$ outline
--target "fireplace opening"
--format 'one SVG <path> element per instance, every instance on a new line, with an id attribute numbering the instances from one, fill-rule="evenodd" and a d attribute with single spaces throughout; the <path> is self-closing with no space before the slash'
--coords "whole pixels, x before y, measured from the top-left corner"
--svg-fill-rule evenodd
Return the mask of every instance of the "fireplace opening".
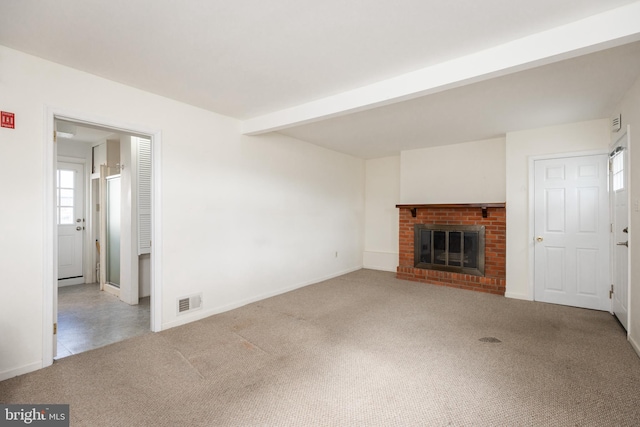
<path id="1" fill-rule="evenodd" d="M 438 270 L 484 276 L 485 244 L 485 227 L 472 225 L 449 225 L 427 224 L 414 224 L 414 268 Z"/>

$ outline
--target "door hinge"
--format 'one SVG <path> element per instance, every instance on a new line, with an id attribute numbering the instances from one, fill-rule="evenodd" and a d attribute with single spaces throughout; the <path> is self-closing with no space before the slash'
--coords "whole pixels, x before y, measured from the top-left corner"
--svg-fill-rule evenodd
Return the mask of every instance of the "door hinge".
<path id="1" fill-rule="evenodd" d="M 56 335 L 57 333 L 57 323 L 54 323 L 53 326 L 53 334 Z"/>
<path id="2" fill-rule="evenodd" d="M 55 130 L 53 132 L 53 142 L 56 143 L 57 141 L 57 134 Z"/>
<path id="3" fill-rule="evenodd" d="M 609 299 L 612 299 L 612 295 L 614 292 L 614 286 L 612 283 L 610 288 L 609 295 Z"/>

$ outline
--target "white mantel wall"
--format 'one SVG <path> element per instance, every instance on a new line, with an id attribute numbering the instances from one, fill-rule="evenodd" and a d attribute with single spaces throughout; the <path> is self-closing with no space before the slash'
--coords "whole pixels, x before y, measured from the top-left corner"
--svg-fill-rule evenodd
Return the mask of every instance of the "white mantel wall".
<path id="1" fill-rule="evenodd" d="M 505 200 L 505 138 L 492 139 L 401 152 L 400 193 L 401 203 L 406 204 L 488 203 L 494 202 L 502 204 Z"/>
<path id="2" fill-rule="evenodd" d="M 10 206 L 0 210 L 0 293 L 0 380 L 39 368 L 43 362 L 43 318 L 44 252 L 47 242 L 44 236 L 45 111 L 47 107 L 159 131 L 162 135 L 162 216 L 163 258 L 160 262 L 163 282 L 161 316 L 162 329 L 170 327 L 271 295 L 361 268 L 364 236 L 364 161 L 277 134 L 260 137 L 242 136 L 236 120 L 129 87 L 0 46 L 0 110 L 16 113 L 16 130 L 0 129 L 0 157 L 6 161 L 0 171 L 0 197 Z M 203 310 L 177 317 L 175 298 L 201 292 L 203 296 Z"/>

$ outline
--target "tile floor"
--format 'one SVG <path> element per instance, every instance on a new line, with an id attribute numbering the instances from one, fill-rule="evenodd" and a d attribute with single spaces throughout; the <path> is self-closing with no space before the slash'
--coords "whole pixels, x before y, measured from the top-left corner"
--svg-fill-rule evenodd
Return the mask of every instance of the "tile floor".
<path id="1" fill-rule="evenodd" d="M 137 336 L 150 333 L 150 297 L 141 298 L 139 306 L 131 306 L 121 301 L 117 297 L 100 291 L 98 284 L 83 284 L 58 288 L 58 349 L 56 359 L 86 351 Z"/>

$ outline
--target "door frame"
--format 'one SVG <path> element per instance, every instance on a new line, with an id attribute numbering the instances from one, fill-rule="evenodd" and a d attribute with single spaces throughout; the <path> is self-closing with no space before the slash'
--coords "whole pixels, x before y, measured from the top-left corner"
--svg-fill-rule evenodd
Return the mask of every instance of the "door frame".
<path id="1" fill-rule="evenodd" d="M 631 126 L 627 124 L 626 128 L 621 129 L 618 134 L 614 137 L 609 149 L 609 154 L 618 145 L 623 138 L 626 138 L 626 156 L 625 183 L 627 186 L 627 216 L 628 226 L 630 226 L 632 216 L 631 195 L 630 187 L 631 179 L 631 145 L 630 141 L 631 131 Z M 630 337 L 630 331 L 631 307 L 630 303 L 631 287 L 631 270 L 632 266 L 631 259 L 631 247 L 632 233 L 629 233 L 627 237 L 628 242 L 627 261 L 627 286 L 626 331 L 627 337 Z M 616 236 L 612 229 L 611 238 L 610 264 L 614 268 L 615 265 Z M 614 195 L 610 192 L 609 197 L 611 224 L 613 228 L 615 219 Z M 615 269 L 610 268 L 611 283 L 615 286 Z M 615 317 L 614 309 L 613 298 L 610 311 Z M 609 177 L 611 177 L 611 171 L 609 170 Z M 611 163 L 611 158 L 608 162 Z"/>
<path id="2" fill-rule="evenodd" d="M 547 160 L 588 156 L 599 155 L 604 154 L 608 156 L 609 152 L 608 148 L 602 148 L 604 149 L 560 153 L 531 156 L 528 157 L 528 173 L 529 177 L 528 184 L 528 214 L 529 218 L 528 241 L 527 249 L 528 253 L 528 281 L 529 285 L 527 290 L 529 300 L 535 301 L 535 166 L 535 162 L 541 160 Z M 610 265 L 610 259 L 606 260 Z"/>
<path id="3" fill-rule="evenodd" d="M 153 247 L 151 253 L 151 268 L 150 329 L 154 332 L 162 331 L 162 270 L 160 261 L 162 257 L 162 243 L 161 178 L 162 134 L 160 130 L 149 128 L 143 125 L 120 121 L 83 112 L 73 111 L 53 106 L 44 106 L 44 131 L 43 135 L 44 153 L 43 165 L 44 169 L 43 191 L 45 198 L 44 204 L 43 245 L 43 335 L 43 356 L 42 367 L 53 365 L 54 347 L 54 334 L 53 325 L 56 321 L 54 310 L 57 298 L 54 299 L 54 289 L 57 293 L 57 264 L 58 260 L 57 245 L 57 222 L 55 218 L 55 173 L 57 165 L 57 147 L 54 141 L 55 120 L 58 119 L 111 129 L 117 132 L 133 134 L 151 138 L 152 154 L 152 229 L 151 228 Z"/>

